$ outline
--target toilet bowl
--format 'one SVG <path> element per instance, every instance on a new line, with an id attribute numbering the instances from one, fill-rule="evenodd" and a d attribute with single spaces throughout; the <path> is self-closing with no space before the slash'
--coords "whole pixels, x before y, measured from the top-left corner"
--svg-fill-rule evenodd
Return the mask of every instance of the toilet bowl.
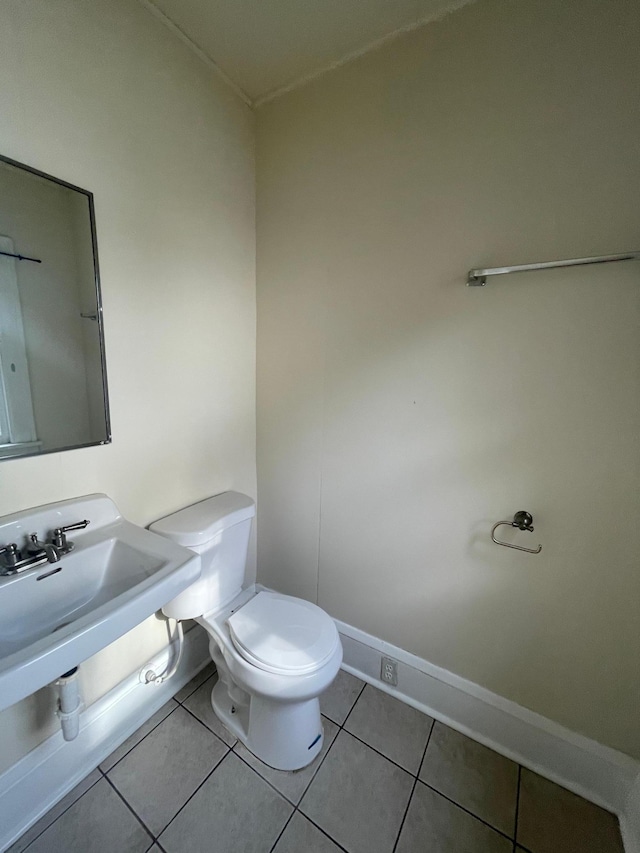
<path id="1" fill-rule="evenodd" d="M 243 589 L 249 534 L 255 506 L 249 497 L 233 492 L 227 492 L 186 508 L 151 525 L 151 530 L 194 550 L 201 555 L 202 568 L 201 578 L 162 609 L 166 615 L 178 619 L 194 619 L 208 632 L 210 653 L 220 676 L 212 692 L 212 709 L 230 732 L 264 763 L 281 770 L 297 770 L 310 763 L 322 749 L 323 733 L 318 698 L 334 679 L 342 663 L 342 649 L 338 632 L 332 619 L 317 606 L 304 600 L 251 586 Z"/>

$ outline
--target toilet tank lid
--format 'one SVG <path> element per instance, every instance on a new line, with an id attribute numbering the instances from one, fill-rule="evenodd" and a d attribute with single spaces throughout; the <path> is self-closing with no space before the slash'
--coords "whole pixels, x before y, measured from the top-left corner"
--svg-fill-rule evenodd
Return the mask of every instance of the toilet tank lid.
<path id="1" fill-rule="evenodd" d="M 255 504 L 251 498 L 238 492 L 228 491 L 209 498 L 180 510 L 157 521 L 150 525 L 149 529 L 186 547 L 202 545 L 214 538 L 220 531 L 246 520 L 253 518 L 255 514 Z"/>

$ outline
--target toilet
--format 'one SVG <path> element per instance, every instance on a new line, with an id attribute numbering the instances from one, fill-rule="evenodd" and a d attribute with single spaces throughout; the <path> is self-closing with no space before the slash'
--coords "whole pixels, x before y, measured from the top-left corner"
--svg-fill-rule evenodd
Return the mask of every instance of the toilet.
<path id="1" fill-rule="evenodd" d="M 225 492 L 183 509 L 152 524 L 152 531 L 191 549 L 201 556 L 201 578 L 162 608 L 165 615 L 178 620 L 194 619 L 208 632 L 210 652 L 219 676 L 211 697 L 213 710 L 228 730 L 265 764 L 280 770 L 296 770 L 308 765 L 321 751 L 324 737 L 318 697 L 333 681 L 342 663 L 342 646 L 334 621 L 321 609 L 308 601 L 254 587 L 243 588 L 251 523 L 255 513 L 255 504 L 248 496 L 235 492 Z"/>

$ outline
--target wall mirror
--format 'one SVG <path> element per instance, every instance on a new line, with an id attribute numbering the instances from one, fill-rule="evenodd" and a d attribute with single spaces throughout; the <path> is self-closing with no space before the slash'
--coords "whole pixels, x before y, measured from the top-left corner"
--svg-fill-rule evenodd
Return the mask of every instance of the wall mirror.
<path id="1" fill-rule="evenodd" d="M 0 155 L 0 460 L 108 443 L 111 439 L 108 404 L 103 326 L 93 202 L 93 194 Z"/>

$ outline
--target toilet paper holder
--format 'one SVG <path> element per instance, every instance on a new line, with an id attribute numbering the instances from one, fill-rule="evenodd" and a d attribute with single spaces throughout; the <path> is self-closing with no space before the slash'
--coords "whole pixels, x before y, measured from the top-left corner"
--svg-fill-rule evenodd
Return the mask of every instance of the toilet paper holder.
<path id="1" fill-rule="evenodd" d="M 537 554 L 541 552 L 542 546 L 538 545 L 537 549 L 531 549 L 517 545 L 512 544 L 503 541 L 496 538 L 495 533 L 496 529 L 501 525 L 505 525 L 517 528 L 524 531 L 534 532 L 532 515 L 526 511 L 519 511 L 515 513 L 512 521 L 500 521 L 495 524 L 491 531 L 491 537 L 494 543 L 500 545 L 529 553 Z"/>

